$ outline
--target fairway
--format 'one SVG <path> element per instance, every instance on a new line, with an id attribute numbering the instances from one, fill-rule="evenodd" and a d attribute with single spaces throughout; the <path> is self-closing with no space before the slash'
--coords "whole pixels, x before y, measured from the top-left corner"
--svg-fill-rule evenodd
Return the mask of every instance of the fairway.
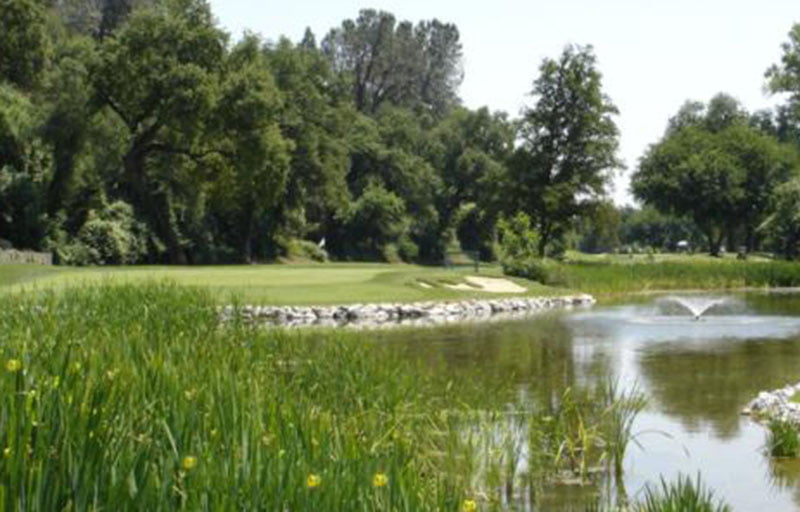
<path id="1" fill-rule="evenodd" d="M 211 266 L 184 267 L 144 266 L 89 268 L 41 267 L 30 265 L 14 265 L 0 266 L 0 290 L 7 292 L 33 292 L 43 290 L 59 290 L 78 285 L 113 283 L 122 284 L 170 281 L 179 285 L 196 287 L 208 290 L 218 303 L 240 302 L 274 305 L 340 304 L 362 302 L 449 300 L 484 297 L 497 297 L 501 295 L 487 292 L 449 289 L 443 285 L 462 283 L 465 277 L 476 273 L 470 268 L 448 270 L 438 267 L 427 267 L 415 265 L 389 264 L 341 263 L 337 264 Z M 539 295 L 552 294 L 557 290 L 523 279 L 512 280 L 528 289 L 526 295 Z M 499 267 L 493 266 L 481 269 L 480 275 L 498 277 L 502 275 Z M 432 287 L 428 288 L 421 286 L 422 281 Z"/>

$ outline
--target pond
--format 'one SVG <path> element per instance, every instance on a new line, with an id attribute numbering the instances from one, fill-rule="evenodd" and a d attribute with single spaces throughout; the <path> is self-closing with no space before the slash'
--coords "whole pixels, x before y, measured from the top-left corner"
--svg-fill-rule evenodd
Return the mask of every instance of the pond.
<path id="1" fill-rule="evenodd" d="M 704 483 L 736 510 L 800 510 L 800 465 L 795 461 L 774 461 L 763 453 L 767 430 L 740 412 L 757 393 L 800 381 L 800 293 L 751 293 L 724 297 L 697 320 L 680 302 L 693 306 L 703 298 L 688 296 L 681 298 L 642 296 L 620 303 L 571 312 L 552 313 L 517 321 L 425 329 L 402 329 L 379 334 L 382 341 L 395 344 L 416 357 L 444 360 L 447 366 L 479 370 L 501 379 L 511 379 L 545 401 L 561 394 L 568 387 L 612 377 L 624 388 L 641 390 L 648 398 L 648 408 L 638 416 L 633 429 L 637 442 L 630 447 L 625 460 L 625 489 L 634 500 L 648 483 L 657 484 L 661 476 L 671 481 L 679 472 L 694 478 L 699 472 Z M 555 503 L 568 504 L 586 493 L 580 488 L 561 486 L 553 497 Z"/>

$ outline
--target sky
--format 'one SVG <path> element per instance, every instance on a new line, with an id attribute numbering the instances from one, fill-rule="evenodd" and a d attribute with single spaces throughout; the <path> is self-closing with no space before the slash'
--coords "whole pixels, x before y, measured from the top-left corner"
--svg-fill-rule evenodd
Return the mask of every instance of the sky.
<path id="1" fill-rule="evenodd" d="M 566 44 L 593 45 L 603 79 L 603 89 L 619 109 L 620 155 L 628 168 L 615 176 L 612 196 L 617 204 L 630 204 L 633 200 L 628 190 L 629 177 L 648 145 L 659 141 L 668 120 L 686 100 L 707 101 L 718 92 L 730 93 L 750 111 L 775 106 L 782 98 L 768 96 L 764 89 L 764 71 L 781 58 L 781 46 L 793 24 L 800 21 L 800 5 L 797 0 L 535 0 L 523 1 L 501 0 L 480 1 L 458 0 L 298 0 L 275 2 L 260 0 L 210 0 L 219 24 L 237 40 L 246 29 L 272 41 L 283 35 L 297 42 L 309 26 L 320 41 L 331 27 L 340 26 L 342 19 L 355 18 L 362 7 L 392 12 L 398 19 L 416 21 L 435 18 L 458 25 L 463 46 L 464 79 L 459 94 L 468 108 L 488 107 L 517 117 L 524 106 L 532 103 L 529 94 L 542 58 L 558 56 Z"/>

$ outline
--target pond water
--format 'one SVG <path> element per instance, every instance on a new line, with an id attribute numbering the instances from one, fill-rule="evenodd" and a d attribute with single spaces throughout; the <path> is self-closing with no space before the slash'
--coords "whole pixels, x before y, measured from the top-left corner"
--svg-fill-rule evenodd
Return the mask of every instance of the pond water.
<path id="1" fill-rule="evenodd" d="M 633 430 L 639 443 L 630 446 L 625 463 L 625 486 L 629 497 L 637 498 L 647 483 L 657 484 L 661 475 L 671 481 L 679 472 L 693 477 L 700 473 L 704 483 L 736 510 L 800 511 L 800 465 L 795 461 L 775 461 L 764 455 L 765 429 L 740 412 L 758 392 L 800 382 L 800 294 L 778 293 L 755 293 L 727 297 L 710 307 L 698 321 L 671 297 L 637 297 L 626 302 L 577 311 L 549 314 L 511 322 L 428 329 L 405 329 L 380 334 L 382 340 L 397 344 L 416 356 L 444 361 L 449 366 L 476 370 L 514 381 L 544 399 L 559 395 L 568 387 L 612 376 L 623 388 L 640 390 L 648 397 L 648 408 L 637 417 Z M 580 498 L 585 490 L 564 486 L 554 500 L 563 504 Z"/>

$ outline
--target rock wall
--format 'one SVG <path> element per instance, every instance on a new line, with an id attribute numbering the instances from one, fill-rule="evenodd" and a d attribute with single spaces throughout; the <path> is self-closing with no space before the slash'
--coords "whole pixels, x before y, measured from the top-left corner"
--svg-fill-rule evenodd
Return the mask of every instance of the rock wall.
<path id="1" fill-rule="evenodd" d="M 45 265 L 52 265 L 52 253 L 41 253 L 29 251 L 21 251 L 13 249 L 7 250 L 0 250 L 0 264 L 18 264 L 29 263 Z"/>
<path id="2" fill-rule="evenodd" d="M 561 297 L 524 297 L 443 302 L 389 303 L 297 307 L 291 306 L 225 306 L 219 310 L 223 321 L 239 320 L 249 323 L 294 327 L 313 326 L 334 326 L 373 327 L 407 325 L 429 325 L 511 318 L 549 309 L 592 306 L 596 301 L 590 294 Z"/>

